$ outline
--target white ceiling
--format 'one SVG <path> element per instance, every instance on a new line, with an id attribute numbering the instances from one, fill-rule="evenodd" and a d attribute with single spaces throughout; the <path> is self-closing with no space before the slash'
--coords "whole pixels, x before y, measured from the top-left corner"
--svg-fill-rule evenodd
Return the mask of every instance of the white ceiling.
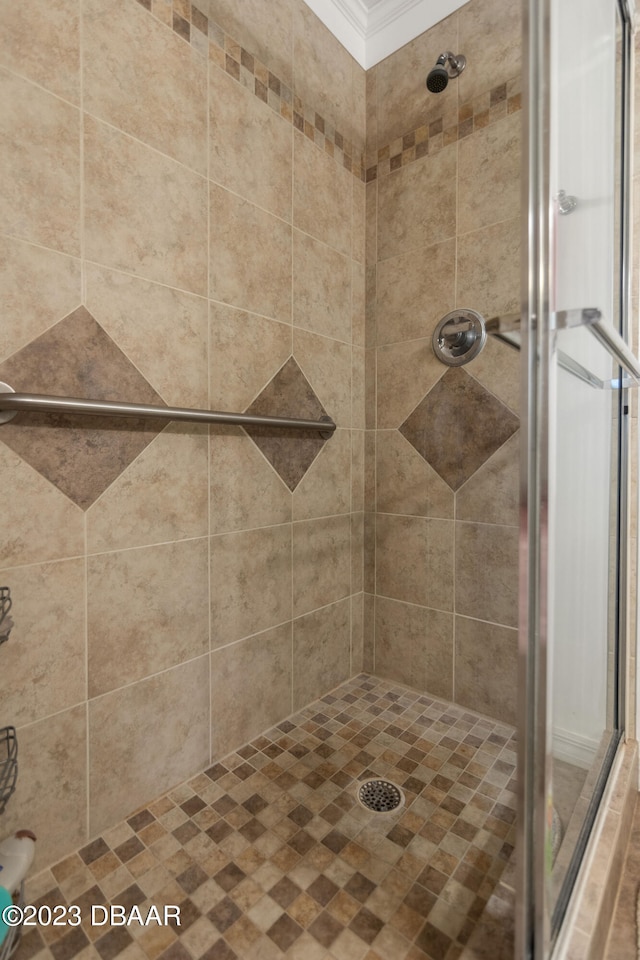
<path id="1" fill-rule="evenodd" d="M 304 0 L 307 4 L 359 63 L 366 69 L 374 65 L 460 7 L 467 0 Z"/>

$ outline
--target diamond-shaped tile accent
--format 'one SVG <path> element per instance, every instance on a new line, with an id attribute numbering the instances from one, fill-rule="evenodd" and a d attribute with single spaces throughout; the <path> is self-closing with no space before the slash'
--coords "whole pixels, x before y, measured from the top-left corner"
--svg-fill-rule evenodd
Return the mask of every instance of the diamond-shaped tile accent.
<path id="1" fill-rule="evenodd" d="M 519 420 L 508 407 L 498 400 L 477 381 L 460 368 L 451 368 L 430 391 L 399 428 L 404 436 L 452 489 L 457 490 L 486 462 L 519 427 Z"/>
<path id="2" fill-rule="evenodd" d="M 294 490 L 326 442 L 316 431 L 263 427 L 246 427 L 248 433 L 290 489 Z M 327 414 L 294 358 L 290 357 L 247 409 L 246 413 L 292 417 L 316 420 Z"/>
<path id="3" fill-rule="evenodd" d="M 0 428 L 0 439 L 79 506 L 86 510 L 156 436 L 166 425 L 166 421 L 73 415 L 21 413 Z M 120 400 L 160 405 L 164 402 L 126 356 L 85 308 L 81 306 L 0 365 L 0 380 L 8 383 L 18 392 L 109 400 Z"/>

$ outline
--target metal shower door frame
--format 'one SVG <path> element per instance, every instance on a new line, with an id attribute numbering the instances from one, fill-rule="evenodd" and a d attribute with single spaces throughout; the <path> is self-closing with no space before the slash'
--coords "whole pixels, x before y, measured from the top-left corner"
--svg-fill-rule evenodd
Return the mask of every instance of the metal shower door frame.
<path id="1" fill-rule="evenodd" d="M 551 739 L 550 704 L 548 695 L 550 596 L 549 509 L 551 460 L 552 370 L 558 359 L 550 297 L 553 281 L 550 180 L 551 82 L 551 16 L 553 0 L 523 0 L 523 233 L 521 331 L 521 421 L 519 627 L 518 650 L 518 801 L 515 960 L 548 960 L 553 949 L 552 906 L 548 886 L 547 842 L 550 828 Z M 630 303 L 629 239 L 630 223 L 628 186 L 630 165 L 630 124 L 630 68 L 633 44 L 634 0 L 617 0 L 624 27 L 623 127 L 620 303 L 622 318 L 628 318 Z M 625 694 L 622 666 L 627 661 L 624 647 L 627 575 L 627 552 L 622 548 L 617 598 L 621 619 L 619 633 L 622 645 L 617 656 L 619 725 L 624 726 Z M 619 481 L 622 485 L 619 529 L 627 530 L 629 418 L 620 416 L 620 464 Z M 621 734 L 611 745 L 611 762 Z M 623 321 L 621 333 L 626 341 L 628 332 Z M 606 783 L 607 769 L 601 776 Z"/>

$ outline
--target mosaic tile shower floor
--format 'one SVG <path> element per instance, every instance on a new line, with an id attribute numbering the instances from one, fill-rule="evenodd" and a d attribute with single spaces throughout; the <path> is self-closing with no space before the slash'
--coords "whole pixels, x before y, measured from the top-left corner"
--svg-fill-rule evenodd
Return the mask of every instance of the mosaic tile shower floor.
<path id="1" fill-rule="evenodd" d="M 31 881 L 27 892 L 34 905 L 79 904 L 84 922 L 78 928 L 37 927 L 24 934 L 15 960 L 158 960 L 275 960 L 284 956 L 304 960 L 453 960 L 460 956 L 513 850 L 515 826 L 515 752 L 512 729 L 472 712 L 367 675 L 360 675 L 138 812 Z M 108 903 L 138 907 L 144 917 L 151 905 L 179 904 L 181 926 L 90 926 L 90 905 Z M 407 802 L 391 814 L 367 812 L 356 800 L 357 783 L 372 776 L 389 779 L 402 787 Z"/>

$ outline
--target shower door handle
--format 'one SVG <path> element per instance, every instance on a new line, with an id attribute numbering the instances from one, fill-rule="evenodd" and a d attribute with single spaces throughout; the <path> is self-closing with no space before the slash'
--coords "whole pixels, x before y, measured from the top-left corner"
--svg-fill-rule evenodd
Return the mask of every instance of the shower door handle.
<path id="1" fill-rule="evenodd" d="M 631 383 L 625 381 L 624 386 L 640 386 L 640 363 L 618 331 L 604 321 L 602 313 L 598 308 L 583 308 L 578 309 L 559 311 L 551 314 L 556 330 L 585 326 L 598 340 L 631 378 Z M 485 324 L 487 333 L 518 349 L 518 344 L 509 339 L 509 334 L 519 334 L 520 328 L 521 314 L 508 314 L 489 318 Z M 603 382 L 596 383 L 598 378 L 581 375 L 581 379 L 589 380 L 593 385 L 606 386 Z M 569 371 L 578 374 L 577 366 L 573 360 L 573 369 Z M 560 364 L 569 370 L 570 364 Z"/>

